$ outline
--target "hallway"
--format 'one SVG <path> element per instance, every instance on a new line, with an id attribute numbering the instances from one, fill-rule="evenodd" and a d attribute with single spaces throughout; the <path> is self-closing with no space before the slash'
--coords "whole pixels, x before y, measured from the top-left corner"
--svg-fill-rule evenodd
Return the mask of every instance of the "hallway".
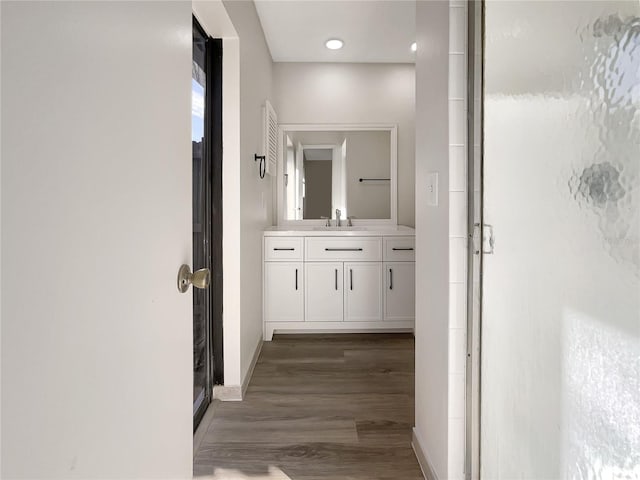
<path id="1" fill-rule="evenodd" d="M 411 334 L 348 334 L 344 335 L 277 335 L 272 342 L 265 342 L 244 402 L 218 402 L 212 421 L 195 456 L 194 476 L 227 480 L 239 478 L 260 479 L 320 480 L 345 479 L 358 480 L 389 479 L 417 480 L 423 478 L 411 446 L 411 431 L 414 413 L 414 340 Z"/>

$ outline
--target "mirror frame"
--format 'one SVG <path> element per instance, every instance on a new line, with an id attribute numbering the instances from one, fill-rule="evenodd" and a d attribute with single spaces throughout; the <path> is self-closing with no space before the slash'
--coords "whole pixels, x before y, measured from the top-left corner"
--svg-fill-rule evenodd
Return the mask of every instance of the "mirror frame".
<path id="1" fill-rule="evenodd" d="M 290 220 L 285 218 L 284 203 L 284 197 L 286 193 L 284 187 L 284 157 L 286 141 L 284 132 L 333 131 L 388 131 L 390 135 L 390 211 L 391 217 L 387 219 L 352 219 L 353 226 L 397 226 L 397 124 L 280 124 L 278 130 L 278 151 L 276 183 L 276 210 L 277 226 L 301 227 L 322 226 L 326 223 L 324 219 L 317 219 Z"/>

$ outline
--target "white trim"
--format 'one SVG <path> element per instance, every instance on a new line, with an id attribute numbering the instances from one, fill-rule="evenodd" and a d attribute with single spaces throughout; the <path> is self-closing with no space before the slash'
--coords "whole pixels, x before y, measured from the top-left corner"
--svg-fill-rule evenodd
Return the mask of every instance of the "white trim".
<path id="1" fill-rule="evenodd" d="M 243 400 L 257 363 L 262 349 L 263 342 L 261 339 L 257 345 L 250 365 L 246 375 L 241 385 L 215 385 L 213 388 L 213 398 L 222 401 L 241 401 Z"/>
<path id="2" fill-rule="evenodd" d="M 260 339 L 257 345 L 250 365 L 246 375 L 242 384 L 242 388 L 241 395 L 243 400 L 245 397 L 246 391 L 249 385 L 250 381 L 252 377 L 257 363 L 262 349 L 263 341 Z"/>
<path id="3" fill-rule="evenodd" d="M 238 385 L 215 385 L 212 392 L 213 398 L 222 401 L 242 401 L 242 386 Z"/>
<path id="4" fill-rule="evenodd" d="M 390 205 L 391 219 L 353 219 L 353 225 L 358 226 L 397 225 L 397 159 L 398 155 L 397 124 L 280 124 L 278 130 L 278 154 L 276 182 L 276 217 L 278 226 L 320 226 L 324 225 L 324 220 L 286 220 L 284 209 L 284 168 L 283 163 L 285 143 L 284 131 L 390 131 Z"/>
<path id="5" fill-rule="evenodd" d="M 412 441 L 411 443 L 419 465 L 426 480 L 439 480 L 431 463 L 428 458 L 428 456 L 422 445 L 415 427 L 412 430 Z"/>

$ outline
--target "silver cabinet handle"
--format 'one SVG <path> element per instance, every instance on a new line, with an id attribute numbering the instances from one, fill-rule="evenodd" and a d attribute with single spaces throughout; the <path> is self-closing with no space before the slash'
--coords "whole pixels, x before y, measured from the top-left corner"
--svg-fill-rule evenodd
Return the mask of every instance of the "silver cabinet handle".
<path id="1" fill-rule="evenodd" d="M 363 248 L 325 248 L 325 251 L 335 252 L 346 251 L 363 251 Z"/>
<path id="2" fill-rule="evenodd" d="M 298 270 L 296 267 L 295 272 L 295 289 L 297 292 L 298 288 Z"/>
<path id="3" fill-rule="evenodd" d="M 350 290 L 353 290 L 353 271 L 354 270 L 350 269 Z"/>
<path id="4" fill-rule="evenodd" d="M 337 292 L 338 288 L 338 269 L 335 269 L 335 289 Z"/>
<path id="5" fill-rule="evenodd" d="M 392 268 L 389 268 L 389 283 L 390 281 L 389 288 L 391 290 L 393 290 L 393 273 Z"/>
<path id="6" fill-rule="evenodd" d="M 200 269 L 192 273 L 189 265 L 183 264 L 179 269 L 177 280 L 177 285 L 179 292 L 183 293 L 187 292 L 189 285 L 193 285 L 195 288 L 202 289 L 208 288 L 210 281 L 210 270 L 207 268 Z"/>

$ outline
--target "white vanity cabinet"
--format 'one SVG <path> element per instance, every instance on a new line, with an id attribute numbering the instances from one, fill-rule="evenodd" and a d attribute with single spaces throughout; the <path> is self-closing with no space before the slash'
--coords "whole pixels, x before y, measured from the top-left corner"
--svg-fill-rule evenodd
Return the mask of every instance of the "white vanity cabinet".
<path id="1" fill-rule="evenodd" d="M 265 289 L 264 314 L 266 321 L 275 322 L 296 322 L 304 320 L 303 267 L 302 263 L 293 263 L 267 262 L 265 265 L 264 280 L 269 289 Z"/>
<path id="2" fill-rule="evenodd" d="M 384 318 L 388 321 L 398 321 L 413 320 L 415 316 L 415 237 L 384 237 L 383 255 L 384 261 L 383 267 L 384 273 Z"/>
<path id="3" fill-rule="evenodd" d="M 343 263 L 307 262 L 305 265 L 305 321 L 310 322 L 339 322 L 343 321 L 343 300 L 344 294 Z"/>
<path id="4" fill-rule="evenodd" d="M 384 318 L 388 321 L 394 321 L 413 320 L 415 315 L 415 262 L 384 262 L 385 281 L 384 290 L 384 303 L 385 307 Z"/>
<path id="5" fill-rule="evenodd" d="M 263 252 L 264 263 L 263 268 L 263 314 L 265 322 L 299 322 L 304 320 L 304 288 L 303 237 L 265 237 Z"/>
<path id="6" fill-rule="evenodd" d="M 284 232 L 265 232 L 263 247 L 263 311 L 265 340 L 271 340 L 274 331 L 290 332 L 311 331 L 335 332 L 346 331 L 370 332 L 390 330 L 412 330 L 414 326 L 415 292 L 414 242 L 413 229 L 401 230 L 411 232 L 399 235 L 395 229 L 387 231 L 343 234 L 336 232 L 326 233 L 307 230 Z"/>
<path id="7" fill-rule="evenodd" d="M 356 322 L 361 322 L 370 321 L 374 322 L 383 320 L 382 309 L 382 298 L 381 294 L 382 286 L 382 264 L 379 262 L 364 262 L 360 263 L 345 263 L 345 306 L 344 311 L 345 321 Z"/>

